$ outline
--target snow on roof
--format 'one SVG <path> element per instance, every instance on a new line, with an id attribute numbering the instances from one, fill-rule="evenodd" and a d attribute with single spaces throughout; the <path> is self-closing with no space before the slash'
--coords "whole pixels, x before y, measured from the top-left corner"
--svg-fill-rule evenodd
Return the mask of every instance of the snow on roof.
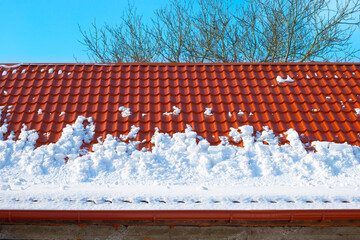
<path id="1" fill-rule="evenodd" d="M 266 128 L 261 132 L 253 132 L 253 126 L 243 126 L 238 129 L 232 129 L 232 137 L 243 141 L 243 147 L 226 144 L 211 146 L 207 140 L 197 141 L 197 134 L 189 125 L 184 133 L 176 133 L 172 136 L 156 130 L 151 141 L 154 145 L 151 150 L 138 150 L 137 146 L 141 142 L 125 141 L 136 136 L 139 128 L 132 126 L 127 136 L 118 138 L 109 135 L 103 140 L 93 145 L 92 151 L 82 148 L 83 143 L 89 143 L 96 129 L 91 118 L 79 117 L 75 123 L 65 127 L 58 142 L 36 148 L 34 146 L 39 134 L 24 126 L 18 140 L 9 139 L 0 141 L 1 152 L 0 169 L 0 207 L 8 209 L 101 209 L 107 210 L 122 209 L 260 209 L 329 209 L 333 208 L 350 209 L 360 205 L 360 193 L 357 180 L 360 167 L 360 147 L 343 144 L 316 141 L 312 143 L 315 151 L 307 151 L 295 130 L 290 129 L 285 133 L 290 144 L 279 145 L 278 139 L 270 128 Z"/>
<path id="2" fill-rule="evenodd" d="M 129 117 L 131 115 L 131 111 L 130 108 L 127 108 L 123 106 L 121 106 L 120 108 L 119 106 L 119 111 L 121 111 L 121 116 L 124 117 Z"/>
<path id="3" fill-rule="evenodd" d="M 307 63 L 255 64 L 152 64 L 21 64 L 12 68 L 0 66 L 0 106 L 4 106 L 1 112 L 0 131 L 0 208 L 85 209 L 254 209 L 358 208 L 360 196 L 358 184 L 360 133 L 358 114 L 360 95 L 360 64 Z M 279 84 L 276 76 L 291 76 L 292 83 Z M 171 118 L 163 114 L 174 106 Z M 212 117 L 205 115 L 207 108 Z"/>
<path id="4" fill-rule="evenodd" d="M 294 80 L 289 76 L 285 77 L 287 78 L 285 79 L 280 76 L 277 76 L 276 79 L 277 82 L 280 83 L 290 82 L 294 82 Z"/>

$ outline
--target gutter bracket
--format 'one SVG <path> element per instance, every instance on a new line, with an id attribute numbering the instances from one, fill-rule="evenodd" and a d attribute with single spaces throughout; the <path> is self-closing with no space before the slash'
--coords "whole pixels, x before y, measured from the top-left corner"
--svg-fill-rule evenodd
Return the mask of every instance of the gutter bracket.
<path id="1" fill-rule="evenodd" d="M 289 223 L 293 223 L 294 221 L 294 217 L 292 212 L 290 215 Z"/>
<path id="2" fill-rule="evenodd" d="M 11 216 L 11 211 L 9 211 L 8 214 L 8 219 L 9 223 L 13 223 L 12 214 Z"/>
<path id="3" fill-rule="evenodd" d="M 323 211 L 320 221 L 321 223 L 325 221 L 325 215 Z"/>

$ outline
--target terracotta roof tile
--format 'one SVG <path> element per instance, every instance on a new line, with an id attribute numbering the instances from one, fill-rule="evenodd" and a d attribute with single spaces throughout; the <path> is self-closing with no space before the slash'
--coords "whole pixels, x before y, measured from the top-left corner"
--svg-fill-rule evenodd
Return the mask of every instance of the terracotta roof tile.
<path id="1" fill-rule="evenodd" d="M 19 134 L 23 123 L 39 132 L 39 145 L 55 141 L 59 138 L 63 127 L 74 122 L 79 115 L 92 116 L 96 127 L 95 141 L 99 136 L 127 134 L 133 124 L 140 127 L 138 140 L 149 139 L 157 126 L 163 132 L 173 133 L 184 130 L 187 124 L 213 144 L 220 143 L 219 136 L 227 136 L 230 127 L 237 127 L 247 124 L 254 126 L 256 131 L 267 125 L 279 134 L 292 127 L 304 135 L 303 139 L 345 142 L 360 146 L 360 128 L 359 117 L 355 113 L 355 108 L 360 108 L 360 64 L 336 63 L 220 64 L 130 64 L 24 64 L 11 68 L 0 67 L 0 106 L 8 106 L 2 110 L 2 122 L 7 118 L 9 130 Z M 171 111 L 174 105 L 182 109 L 179 116 L 166 116 L 162 114 Z M 131 109 L 132 115 L 128 117 L 122 117 L 119 109 L 120 105 Z M 286 79 L 289 75 L 295 82 L 277 83 L 276 76 L 280 76 Z M 213 116 L 204 116 L 205 107 L 211 107 Z M 7 117 L 7 110 L 10 105 L 14 106 Z M 238 115 L 239 110 L 243 111 L 245 115 Z M 43 113 L 39 114 L 38 109 L 42 109 Z M 64 116 L 59 116 L 61 112 L 65 112 Z"/>

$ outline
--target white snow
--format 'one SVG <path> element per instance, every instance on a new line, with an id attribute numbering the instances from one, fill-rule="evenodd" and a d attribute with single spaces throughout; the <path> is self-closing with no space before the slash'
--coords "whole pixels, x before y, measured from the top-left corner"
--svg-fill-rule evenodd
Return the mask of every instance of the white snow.
<path id="1" fill-rule="evenodd" d="M 276 81 L 279 83 L 291 82 L 295 82 L 294 81 L 291 77 L 287 75 L 287 78 L 286 79 L 282 78 L 280 75 L 276 77 Z"/>
<path id="2" fill-rule="evenodd" d="M 204 112 L 204 114 L 208 116 L 212 116 L 213 115 L 212 112 L 212 108 L 206 108 Z"/>
<path id="3" fill-rule="evenodd" d="M 126 135 L 122 135 L 121 134 L 120 139 L 126 141 L 124 140 L 132 139 L 136 138 L 138 133 L 140 129 L 140 128 L 135 126 L 134 124 L 133 126 L 131 126 L 130 132 Z"/>
<path id="4" fill-rule="evenodd" d="M 58 73 L 58 75 L 61 75 L 62 74 L 62 70 L 59 70 Z"/>
<path id="5" fill-rule="evenodd" d="M 7 75 L 7 71 L 3 71 L 2 73 L 2 77 L 3 76 Z"/>
<path id="6" fill-rule="evenodd" d="M 7 95 L 8 95 L 8 93 L 5 89 L 4 91 L 4 94 Z"/>
<path id="7" fill-rule="evenodd" d="M 230 130 L 229 136 L 231 137 L 234 142 L 239 143 L 241 139 L 241 135 L 238 130 L 231 127 Z"/>
<path id="8" fill-rule="evenodd" d="M 42 109 L 38 109 L 38 113 L 39 115 L 42 114 L 43 114 L 43 113 Z"/>
<path id="9" fill-rule="evenodd" d="M 242 110 L 239 110 L 239 112 L 237 114 L 241 116 L 245 114 Z"/>
<path id="10" fill-rule="evenodd" d="M 131 113 L 130 108 L 127 108 L 123 106 L 121 106 L 120 108 L 119 106 L 119 111 L 121 111 L 122 118 L 123 117 L 127 117 L 131 115 Z"/>
<path id="11" fill-rule="evenodd" d="M 231 112 L 228 112 L 228 116 L 231 117 L 233 116 Z"/>
<path id="12" fill-rule="evenodd" d="M 14 65 L 0 65 L 0 67 L 7 68 L 15 68 L 21 66 L 21 64 L 16 64 Z"/>
<path id="13" fill-rule="evenodd" d="M 175 106 L 173 106 L 173 115 L 179 115 L 181 113 L 181 109 Z"/>
<path id="14" fill-rule="evenodd" d="M 356 115 L 360 115 L 360 108 L 356 108 L 354 109 L 356 113 Z"/>
<path id="15" fill-rule="evenodd" d="M 26 71 L 26 69 L 23 69 L 21 72 L 23 75 Z"/>
<path id="16" fill-rule="evenodd" d="M 134 124 L 131 128 L 130 132 L 128 133 L 127 138 L 136 138 L 138 133 L 140 129 L 140 128 L 135 126 Z"/>
<path id="17" fill-rule="evenodd" d="M 242 126 L 237 129 L 231 128 L 229 134 L 233 141 L 238 142 L 242 141 L 243 147 L 231 145 L 226 136 L 221 136 L 222 143 L 212 147 L 206 139 L 198 140 L 199 135 L 188 125 L 184 133 L 176 133 L 172 136 L 162 133 L 157 129 L 151 139 L 153 146 L 150 151 L 136 149 L 140 142 L 126 141 L 108 134 L 104 140 L 93 145 L 92 151 L 82 148 L 83 143 L 89 143 L 96 129 L 91 119 L 80 116 L 73 125 L 68 125 L 63 129 L 62 136 L 57 142 L 35 148 L 38 133 L 24 126 L 17 141 L 12 133 L 6 140 L 2 135 L 7 132 L 7 123 L 0 128 L 0 209 L 7 209 L 156 209 L 307 209 L 358 208 L 360 201 L 360 147 L 344 144 L 314 141 L 312 145 L 316 151 L 307 151 L 295 130 L 288 130 L 285 135 L 290 144 L 279 145 L 278 137 L 267 126 L 260 132 L 255 132 L 251 126 Z M 132 125 L 126 139 L 135 138 L 140 129 Z"/>
<path id="18" fill-rule="evenodd" d="M 54 70 L 53 68 L 50 68 L 48 71 L 49 74 L 52 74 Z"/>
<path id="19" fill-rule="evenodd" d="M 12 72 L 12 74 L 16 74 L 17 73 L 17 69 L 14 69 Z"/>
<path id="20" fill-rule="evenodd" d="M 60 117 L 66 114 L 64 113 L 66 112 L 61 112 L 59 115 Z"/>
<path id="21" fill-rule="evenodd" d="M 171 115 L 179 115 L 181 111 L 181 109 L 176 107 L 177 106 L 173 106 L 173 112 L 166 112 L 162 114 L 167 116 Z"/>

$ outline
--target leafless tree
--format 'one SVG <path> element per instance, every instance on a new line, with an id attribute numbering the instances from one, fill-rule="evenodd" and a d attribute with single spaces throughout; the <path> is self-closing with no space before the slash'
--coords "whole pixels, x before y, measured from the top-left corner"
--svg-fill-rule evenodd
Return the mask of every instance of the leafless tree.
<path id="1" fill-rule="evenodd" d="M 318 0 L 310 1 L 288 0 L 253 0 L 248 3 L 248 7 L 238 13 L 237 19 L 238 23 L 243 25 L 240 28 L 243 41 L 237 46 L 239 51 L 245 57 L 245 61 L 283 62 L 294 61 L 321 61 L 338 60 L 355 57 L 356 52 L 351 48 L 351 44 L 349 40 L 355 30 L 354 26 L 359 25 L 359 19 L 356 18 L 360 11 L 360 5 L 359 1 L 346 0 L 338 1 Z"/>
<path id="2" fill-rule="evenodd" d="M 192 30 L 192 26 L 190 18 L 189 13 L 193 11 L 193 2 L 188 0 L 170 0 L 169 5 L 164 8 L 155 11 L 155 18 L 153 21 L 155 31 L 154 32 L 154 37 L 159 45 L 160 45 L 160 49 L 159 53 L 161 60 L 172 62 L 187 62 L 191 61 L 190 55 L 189 55 L 187 47 L 192 44 L 190 42 L 190 37 Z"/>
<path id="3" fill-rule="evenodd" d="M 356 28 L 360 26 L 359 16 L 360 12 L 360 0 L 247 0 L 240 6 L 234 6 L 231 1 L 209 0 L 198 0 L 194 3 L 190 0 L 170 0 L 167 6 L 155 11 L 154 18 L 149 23 L 144 23 L 141 16 L 137 15 L 136 10 L 131 4 L 124 13 L 118 26 L 105 25 L 99 29 L 93 22 L 91 30 L 85 31 L 80 28 L 83 38 L 81 42 L 85 47 L 90 59 L 97 62 L 157 62 L 161 61 L 170 62 L 277 62 L 300 61 L 336 61 L 356 59 L 357 50 L 352 48 L 350 39 Z"/>
<path id="4" fill-rule="evenodd" d="M 194 15 L 190 18 L 193 25 L 193 29 L 191 37 L 191 43 L 187 47 L 192 61 L 197 62 L 231 62 L 236 61 L 232 50 L 235 45 L 240 43 L 240 41 L 237 37 L 236 31 L 237 31 L 235 19 L 231 10 L 231 1 L 207 0 L 199 0 L 198 2 L 200 10 L 198 14 Z"/>
<path id="5" fill-rule="evenodd" d="M 142 21 L 142 16 L 138 15 L 134 6 L 129 4 L 127 10 L 121 18 L 120 25 L 114 26 L 110 26 L 106 23 L 103 27 L 98 28 L 95 21 L 92 25 L 92 28 L 87 31 L 83 30 L 79 25 L 79 29 L 83 37 L 83 41 L 80 41 L 86 48 L 87 53 L 90 59 L 96 62 L 149 62 L 154 60 L 154 58 L 158 53 L 160 48 L 156 43 L 152 36 L 152 30 Z"/>

